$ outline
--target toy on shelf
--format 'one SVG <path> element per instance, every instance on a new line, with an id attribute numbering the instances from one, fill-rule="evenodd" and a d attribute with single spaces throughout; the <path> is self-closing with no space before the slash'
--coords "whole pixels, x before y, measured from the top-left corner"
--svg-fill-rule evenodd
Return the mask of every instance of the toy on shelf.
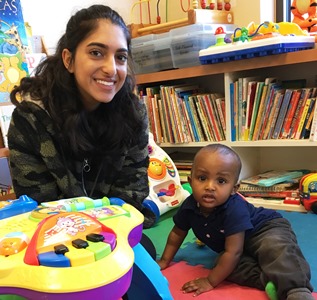
<path id="1" fill-rule="evenodd" d="M 232 42 L 224 45 L 215 45 L 208 47 L 210 48 L 200 50 L 199 55 L 201 64 L 210 64 L 244 59 L 263 56 L 285 53 L 314 48 L 315 44 L 315 38 L 307 35 L 295 26 L 283 22 L 281 25 L 283 34 L 280 31 L 280 25 L 272 22 L 265 22 L 254 28 L 253 24 L 248 27 L 236 28 L 234 33 Z M 292 33 L 292 29 L 296 29 L 294 34 Z"/>
<path id="2" fill-rule="evenodd" d="M 149 208 L 156 214 L 157 221 L 161 215 L 170 210 L 179 206 L 190 194 L 187 187 L 182 186 L 180 180 L 177 168 L 167 153 L 155 143 L 152 132 L 149 135 L 149 165 L 148 172 L 150 193 L 146 200 L 144 200 L 143 205 Z"/>
<path id="3" fill-rule="evenodd" d="M 302 177 L 300 181 L 299 189 L 300 193 L 300 200 L 305 209 L 309 211 L 313 211 L 316 215 L 317 213 L 317 173 L 309 173 Z"/>
<path id="4" fill-rule="evenodd" d="M 0 220 L 3 219 L 19 214 L 20 214 L 31 211 L 37 207 L 37 202 L 32 199 L 28 197 L 23 195 L 24 196 L 19 197 L 19 199 L 10 200 L 0 201 Z"/>
<path id="5" fill-rule="evenodd" d="M 30 212 L 20 214 L 0 220 L 0 294 L 16 295 L 32 299 L 63 300 L 91 299 L 103 299 L 116 300 L 121 298 L 128 290 L 132 282 L 142 280 L 142 288 L 155 299 L 172 299 L 166 278 L 162 275 L 156 263 L 139 243 L 142 235 L 143 215 L 132 206 L 117 198 L 105 198 L 93 200 L 87 197 L 79 197 L 44 203 Z M 134 264 L 143 273 L 142 277 L 137 277 L 133 272 Z M 157 284 L 153 284 L 149 276 L 155 276 Z M 146 266 L 140 264 L 140 260 L 146 262 Z M 134 259 L 141 254 L 142 258 Z M 129 296 L 131 300 L 137 299 Z"/>
<path id="6" fill-rule="evenodd" d="M 317 33 L 317 1 L 315 0 L 293 0 L 291 7 L 291 13 L 293 14 L 293 18 L 292 22 L 298 24 L 301 28 L 309 33 L 314 34 L 317 40 L 316 31 Z"/>

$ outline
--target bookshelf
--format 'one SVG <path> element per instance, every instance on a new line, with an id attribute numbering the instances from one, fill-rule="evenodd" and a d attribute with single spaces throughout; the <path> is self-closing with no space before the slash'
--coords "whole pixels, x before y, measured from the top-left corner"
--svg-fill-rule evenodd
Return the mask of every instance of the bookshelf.
<path id="1" fill-rule="evenodd" d="M 315 71 L 317 67 L 317 49 L 310 49 L 301 51 L 229 62 L 214 64 L 196 66 L 187 68 L 170 70 L 147 74 L 140 74 L 136 76 L 137 84 L 142 87 L 163 84 L 196 83 L 208 89 L 212 92 L 221 92 L 225 95 L 226 109 L 226 139 L 221 142 L 233 148 L 241 157 L 243 165 L 241 174 L 241 178 L 245 178 L 268 170 L 303 169 L 317 170 L 317 160 L 315 159 L 317 147 L 317 142 L 312 142 L 308 140 L 275 139 L 268 140 L 246 141 L 232 141 L 231 135 L 230 84 L 242 77 L 252 76 L 271 77 L 276 77 L 282 80 L 292 80 L 305 79 L 308 87 L 317 86 L 317 75 Z M 189 153 L 193 155 L 200 148 L 211 142 L 186 143 L 176 144 L 163 143 L 159 145 L 169 154 L 176 151 Z"/>

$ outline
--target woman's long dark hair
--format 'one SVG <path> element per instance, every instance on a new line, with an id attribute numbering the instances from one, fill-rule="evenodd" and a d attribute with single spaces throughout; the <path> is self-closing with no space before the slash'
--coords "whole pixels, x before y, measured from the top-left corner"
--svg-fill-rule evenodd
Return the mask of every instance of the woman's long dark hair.
<path id="1" fill-rule="evenodd" d="M 74 75 L 65 68 L 62 59 L 62 49 L 68 49 L 74 58 L 78 44 L 97 28 L 99 19 L 106 19 L 121 27 L 126 37 L 129 53 L 129 58 L 131 58 L 130 47 L 131 39 L 129 31 L 120 15 L 109 7 L 102 5 L 93 5 L 88 8 L 79 11 L 71 17 L 67 25 L 65 33 L 58 42 L 55 54 L 47 57 L 37 68 L 34 77 L 27 77 L 22 79 L 20 84 L 12 91 L 10 96 L 12 103 L 19 106 L 19 98 L 29 93 L 33 100 L 42 101 L 46 110 L 50 115 L 60 134 L 58 138 L 64 149 L 70 149 L 69 153 L 78 157 L 83 157 L 87 152 L 95 155 L 109 153 L 116 154 L 121 147 L 129 145 L 136 140 L 142 125 L 138 112 L 140 103 L 138 97 L 133 93 L 135 86 L 131 65 L 131 59 L 127 60 L 129 64 L 127 77 L 123 86 L 110 103 L 101 103 L 95 111 L 88 113 L 84 108 L 75 82 Z"/>

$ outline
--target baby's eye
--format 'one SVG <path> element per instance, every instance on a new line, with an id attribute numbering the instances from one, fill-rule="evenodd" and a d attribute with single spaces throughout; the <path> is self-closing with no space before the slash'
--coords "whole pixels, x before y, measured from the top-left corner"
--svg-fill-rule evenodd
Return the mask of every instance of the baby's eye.
<path id="1" fill-rule="evenodd" d="M 218 181 L 219 184 L 223 184 L 227 182 L 225 179 L 221 178 L 219 178 Z"/>
<path id="2" fill-rule="evenodd" d="M 206 176 L 202 175 L 200 176 L 198 176 L 198 180 L 201 181 L 205 181 L 206 180 Z"/>

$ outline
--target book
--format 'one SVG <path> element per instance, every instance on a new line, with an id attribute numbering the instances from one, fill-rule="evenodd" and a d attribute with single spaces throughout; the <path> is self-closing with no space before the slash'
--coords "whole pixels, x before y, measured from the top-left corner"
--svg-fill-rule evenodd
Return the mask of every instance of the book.
<path id="1" fill-rule="evenodd" d="M 13 193 L 12 182 L 11 174 L 10 171 L 9 166 L 9 162 L 7 157 L 0 157 L 0 195 L 10 194 Z"/>
<path id="2" fill-rule="evenodd" d="M 273 117 L 273 113 L 274 109 L 276 95 L 278 90 L 280 90 L 280 86 L 278 84 L 271 89 L 270 95 L 265 108 L 264 110 L 263 119 L 260 129 L 258 137 L 259 140 L 261 140 L 265 139 L 265 133 L 268 132 L 269 128 L 271 125 L 271 121 Z"/>
<path id="3" fill-rule="evenodd" d="M 158 106 L 161 123 L 162 133 L 162 142 L 168 143 L 168 135 L 167 130 L 168 132 L 166 120 L 166 117 L 163 102 L 163 100 L 159 98 L 158 101 Z"/>
<path id="4" fill-rule="evenodd" d="M 273 134 L 277 119 L 278 119 L 278 117 L 280 109 L 284 96 L 285 91 L 283 90 L 279 90 L 281 91 L 277 91 L 274 101 L 272 111 L 272 113 L 270 117 L 270 121 L 267 123 L 269 124 L 266 139 L 271 139 Z M 266 133 L 265 131 L 265 133 L 264 136 Z"/>
<path id="5" fill-rule="evenodd" d="M 231 132 L 230 130 L 231 137 L 231 141 L 236 141 L 236 132 L 235 115 L 235 83 L 233 82 L 231 82 L 229 86 L 230 88 L 230 94 L 229 92 L 230 98 L 230 122 Z"/>
<path id="6" fill-rule="evenodd" d="M 315 100 L 314 98 L 308 98 L 306 101 L 302 111 L 302 113 L 300 117 L 297 129 L 295 134 L 294 139 L 300 139 L 300 137 L 306 118 L 307 114 L 310 108 L 311 108 L 312 102 L 316 101 Z"/>
<path id="7" fill-rule="evenodd" d="M 287 113 L 285 117 L 285 122 L 284 122 L 280 136 L 282 138 L 289 138 L 290 136 L 292 121 L 294 118 L 295 113 L 298 103 L 300 99 L 301 91 L 300 89 L 295 89 L 293 92 L 292 97 L 290 101 L 289 107 Z"/>
<path id="8" fill-rule="evenodd" d="M 0 102 L 10 102 L 10 93 L 15 85 L 19 84 L 20 80 L 24 77 L 28 76 L 28 72 L 26 54 L 28 51 L 28 40 L 22 12 L 21 1 L 19 0 L 6 0 L 1 6 L 1 18 L 0 23 L 1 27 L 0 32 L 1 33 L 0 46 L 1 75 L 0 82 Z"/>
<path id="9" fill-rule="evenodd" d="M 289 104 L 292 94 L 293 90 L 291 89 L 286 89 L 279 112 L 276 122 L 274 130 L 272 136 L 273 139 L 278 139 L 280 135 L 284 121 L 285 117 Z"/>
<path id="10" fill-rule="evenodd" d="M 246 130 L 245 126 L 246 126 L 247 115 L 248 97 L 248 85 L 250 81 L 253 81 L 257 79 L 257 77 L 253 76 L 249 77 L 242 77 L 242 79 L 239 78 L 239 85 L 241 80 L 241 82 L 242 87 L 241 90 L 241 99 L 238 100 L 242 103 L 238 105 L 240 106 L 239 116 L 239 130 L 240 134 L 239 136 L 239 140 L 244 140 L 245 130 Z"/>
<path id="11" fill-rule="evenodd" d="M 292 139 L 294 139 L 298 128 L 303 110 L 304 109 L 306 100 L 312 95 L 313 88 L 303 88 L 301 91 L 301 93 L 299 101 L 296 109 L 294 115 L 291 125 L 291 128 L 289 136 Z"/>
<path id="12" fill-rule="evenodd" d="M 298 182 L 286 181 L 288 182 L 278 183 L 271 186 L 262 186 L 241 182 L 239 188 L 239 192 L 279 192 L 291 189 L 294 189 L 299 187 L 299 178 Z"/>
<path id="13" fill-rule="evenodd" d="M 198 114 L 195 103 L 195 98 L 197 97 L 193 95 L 188 97 L 189 102 L 189 106 L 191 110 L 192 115 L 193 117 L 194 125 L 196 129 L 198 137 L 198 141 L 204 141 L 204 137 L 202 127 L 199 119 Z"/>
<path id="14" fill-rule="evenodd" d="M 300 193 L 298 189 L 294 189 L 296 190 L 275 191 L 239 191 L 243 196 L 248 197 L 270 198 L 276 199 L 275 198 L 279 199 L 292 198 L 300 198 Z"/>
<path id="15" fill-rule="evenodd" d="M 262 94 L 263 88 L 265 84 L 265 83 L 261 81 L 262 82 L 257 82 L 257 85 L 256 90 L 254 103 L 252 113 L 251 121 L 250 125 L 249 134 L 248 140 L 252 141 L 253 137 L 254 130 L 257 117 Z"/>
<path id="16" fill-rule="evenodd" d="M 210 132 L 211 127 L 209 125 L 209 118 L 207 113 L 203 102 L 204 102 L 203 95 L 199 94 L 198 93 L 194 99 L 194 101 L 196 108 L 198 117 L 200 121 L 201 126 L 204 138 L 204 140 L 208 141 L 212 141 L 215 139 L 214 138 L 211 131 Z"/>
<path id="17" fill-rule="evenodd" d="M 199 138 L 196 126 L 195 125 L 194 117 L 192 111 L 190 104 L 189 97 L 190 96 L 186 95 L 184 96 L 184 100 L 189 117 L 191 125 L 192 130 L 194 135 L 194 140 L 195 142 L 199 142 Z"/>
<path id="18" fill-rule="evenodd" d="M 304 171 L 293 171 L 283 170 L 279 171 L 271 170 L 273 171 L 269 171 L 252 176 L 241 180 L 242 183 L 246 183 L 254 185 L 265 186 L 272 186 L 275 184 L 287 181 L 293 178 L 296 178 L 301 176 L 304 175 Z"/>
<path id="19" fill-rule="evenodd" d="M 314 112 L 313 110 L 312 116 L 311 127 L 310 131 L 309 140 L 315 142 L 313 141 L 317 141 L 317 106 L 315 102 Z"/>
<path id="20" fill-rule="evenodd" d="M 300 134 L 299 139 L 304 139 L 308 137 L 309 136 L 311 121 L 311 117 L 312 113 L 314 110 L 315 105 L 316 101 L 316 98 L 311 98 L 311 101 L 308 108 L 305 119 L 303 123 L 302 129 Z"/>
<path id="21" fill-rule="evenodd" d="M 216 100 L 215 100 L 218 112 L 219 115 L 222 128 L 223 131 L 225 136 L 226 136 L 226 121 L 225 104 L 225 97 L 219 97 L 221 98 L 216 98 Z"/>
<path id="22" fill-rule="evenodd" d="M 9 128 L 10 123 L 12 114 L 15 107 L 13 104 L 7 103 L 1 103 L 0 106 L 0 127 L 2 135 L 3 143 L 5 147 L 8 147 L 8 142 L 7 135 Z"/>
<path id="23" fill-rule="evenodd" d="M 268 78 L 266 79 L 265 80 L 265 84 L 263 88 L 257 116 L 255 124 L 254 129 L 252 140 L 258 140 L 260 136 L 261 130 L 262 127 L 265 120 L 265 112 L 267 111 L 269 103 L 271 100 L 274 94 L 274 86 L 275 88 L 276 84 L 275 82 L 274 84 L 275 78 Z"/>
<path id="24" fill-rule="evenodd" d="M 217 140 L 220 141 L 225 140 L 226 134 L 222 126 L 221 120 L 217 107 L 216 99 L 222 96 L 221 94 L 217 93 L 209 93 L 207 96 L 210 102 L 211 106 L 213 110 L 216 123 L 216 129 L 217 129 L 220 136 L 221 137 Z"/>
<path id="25" fill-rule="evenodd" d="M 256 90 L 257 85 L 257 81 L 250 81 L 248 84 L 247 100 L 246 107 L 247 105 L 246 114 L 246 119 L 245 123 L 244 130 L 243 140 L 247 141 L 249 137 L 249 129 L 251 122 L 253 108 Z"/>

